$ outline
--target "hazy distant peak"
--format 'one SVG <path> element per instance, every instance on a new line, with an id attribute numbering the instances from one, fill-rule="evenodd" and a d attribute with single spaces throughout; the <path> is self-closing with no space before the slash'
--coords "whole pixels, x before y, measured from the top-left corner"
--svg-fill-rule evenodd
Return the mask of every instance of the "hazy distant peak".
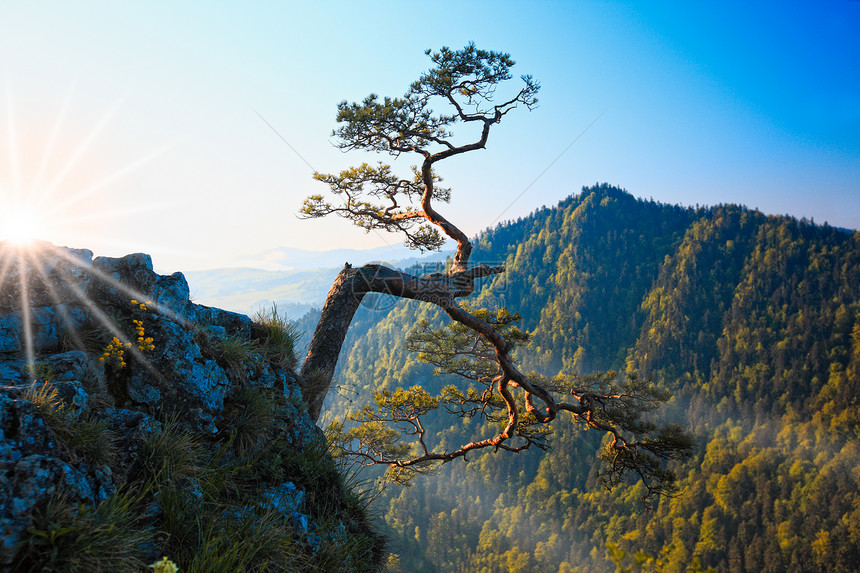
<path id="1" fill-rule="evenodd" d="M 360 265 L 372 262 L 390 262 L 418 257 L 419 253 L 399 244 L 368 249 L 337 249 L 321 251 L 309 250 L 290 247 L 278 247 L 245 257 L 240 257 L 229 262 L 230 267 L 245 267 L 277 271 L 315 269 L 337 267 L 341 267 L 347 262 L 353 265 Z"/>

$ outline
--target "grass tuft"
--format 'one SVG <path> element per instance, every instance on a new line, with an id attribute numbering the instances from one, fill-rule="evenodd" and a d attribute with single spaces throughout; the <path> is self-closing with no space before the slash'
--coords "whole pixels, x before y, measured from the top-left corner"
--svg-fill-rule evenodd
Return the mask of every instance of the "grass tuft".
<path id="1" fill-rule="evenodd" d="M 119 454 L 116 444 L 116 437 L 113 432 L 109 430 L 107 421 L 96 419 L 93 414 L 87 413 L 74 421 L 70 426 L 68 435 L 63 438 L 66 444 L 76 453 L 92 464 L 114 466 L 119 458 Z"/>
<path id="2" fill-rule="evenodd" d="M 73 329 L 63 330 L 60 334 L 60 347 L 63 352 L 75 350 L 83 351 L 89 354 L 101 354 L 106 345 L 110 341 L 111 333 L 98 323 L 88 322 Z"/>
<path id="3" fill-rule="evenodd" d="M 240 392 L 229 407 L 225 407 L 227 415 L 225 421 L 231 437 L 234 448 L 237 454 L 242 456 L 259 449 L 270 436 L 275 426 L 276 397 L 273 391 L 264 389 L 249 388 Z"/>
<path id="4" fill-rule="evenodd" d="M 146 436 L 142 444 L 139 460 L 141 467 L 140 479 L 155 484 L 158 490 L 162 486 L 180 483 L 184 479 L 197 475 L 202 469 L 201 463 L 202 449 L 200 442 L 192 435 L 182 430 L 176 419 L 165 421 L 160 432 L 154 432 Z"/>
<path id="5" fill-rule="evenodd" d="M 273 304 L 271 310 L 261 310 L 256 313 L 253 319 L 259 337 L 262 343 L 261 352 L 266 359 L 284 368 L 293 369 L 297 363 L 296 352 L 298 343 L 301 337 L 301 333 L 295 323 L 279 314 L 277 305 Z"/>
<path id="6" fill-rule="evenodd" d="M 244 365 L 252 360 L 252 356 L 259 352 L 258 345 L 253 341 L 246 339 L 239 335 L 229 335 L 222 338 L 216 338 L 212 339 L 211 344 L 219 363 L 241 378 L 244 378 Z"/>
<path id="7" fill-rule="evenodd" d="M 35 362 L 31 364 L 28 364 L 25 368 L 27 373 L 36 380 L 40 380 L 45 382 L 49 382 L 53 380 L 55 376 L 55 371 L 53 365 L 43 362 Z"/>
<path id="8" fill-rule="evenodd" d="M 300 570 L 291 565 L 299 552 L 292 529 L 283 515 L 271 511 L 253 512 L 249 511 L 239 515 L 226 515 L 215 505 L 203 503 L 196 506 L 190 513 L 185 515 L 184 523 L 192 526 L 191 530 L 183 533 L 185 543 L 175 543 L 172 548 L 178 562 L 185 564 L 180 570 L 186 573 L 199 573 L 245 571 L 278 572 Z"/>
<path id="9" fill-rule="evenodd" d="M 73 459 L 78 455 L 91 464 L 100 465 L 104 464 L 113 465 L 118 458 L 118 452 L 115 445 L 116 438 L 108 428 L 108 424 L 104 421 L 96 419 L 89 410 L 76 415 L 73 409 L 64 402 L 52 384 L 46 382 L 41 385 L 31 384 L 22 391 L 21 398 L 32 403 L 43 420 Z"/>
<path id="10" fill-rule="evenodd" d="M 44 382 L 41 386 L 34 383 L 24 387 L 21 393 L 21 398 L 32 403 L 49 428 L 55 431 L 68 425 L 71 416 L 67 406 L 58 393 L 55 387 L 48 382 Z"/>
<path id="11" fill-rule="evenodd" d="M 72 503 L 62 496 L 55 497 L 34 511 L 32 528 L 21 542 L 14 563 L 14 570 L 23 573 L 52 571 L 72 573 L 113 573 L 121 571 L 142 571 L 147 568 L 143 558 L 146 553 L 146 547 L 152 544 L 154 532 L 142 519 L 136 509 L 140 496 L 125 493 L 111 495 L 94 508 Z"/>

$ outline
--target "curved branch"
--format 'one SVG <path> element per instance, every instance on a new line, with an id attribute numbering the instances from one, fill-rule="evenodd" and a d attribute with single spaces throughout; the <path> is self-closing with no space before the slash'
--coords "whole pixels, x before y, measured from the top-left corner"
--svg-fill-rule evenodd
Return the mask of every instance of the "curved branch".
<path id="1" fill-rule="evenodd" d="M 304 400 L 308 405 L 309 413 L 314 420 L 318 419 L 326 395 L 329 389 L 342 344 L 351 321 L 365 294 L 372 292 L 427 302 L 443 308 L 456 306 L 455 298 L 467 296 L 473 292 L 476 279 L 504 272 L 504 267 L 479 266 L 446 275 L 437 274 L 420 277 L 378 265 L 371 264 L 356 268 L 346 265 L 336 278 L 327 296 L 300 375 Z"/>

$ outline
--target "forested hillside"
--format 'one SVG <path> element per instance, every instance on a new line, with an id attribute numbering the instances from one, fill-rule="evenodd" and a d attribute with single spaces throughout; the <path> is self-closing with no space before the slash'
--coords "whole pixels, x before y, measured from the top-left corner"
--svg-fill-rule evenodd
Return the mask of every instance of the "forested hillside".
<path id="1" fill-rule="evenodd" d="M 389 487 L 378 503 L 404 571 L 523 571 L 580 572 L 616 570 L 606 556 L 606 542 L 613 542 L 629 553 L 641 550 L 661 557 L 663 571 L 683 571 L 696 555 L 719 571 L 857 571 L 860 564 L 860 234 L 733 206 L 683 208 L 639 200 L 616 188 L 601 184 L 520 220 L 497 226 L 481 235 L 472 258 L 476 262 L 505 262 L 509 272 L 486 283 L 471 302 L 479 307 L 505 305 L 523 315 L 523 328 L 533 333 L 533 342 L 518 355 L 525 370 L 587 372 L 610 369 L 634 371 L 673 391 L 675 397 L 661 415 L 682 423 L 698 440 L 694 457 L 675 466 L 683 493 L 650 509 L 641 504 L 642 485 L 620 485 L 608 493 L 597 480 L 595 454 L 602 436 L 579 430 L 568 422 L 555 423 L 552 450 L 474 455 L 465 463 L 453 462 L 408 488 Z M 404 349 L 405 335 L 419 318 L 442 321 L 434 308 L 405 300 L 388 309 L 384 299 L 368 298 L 342 351 L 338 378 L 343 388 L 331 399 L 324 420 L 339 418 L 376 389 L 421 384 L 433 391 L 448 383 Z M 439 417 L 431 429 L 451 446 L 471 438 L 472 420 Z"/>

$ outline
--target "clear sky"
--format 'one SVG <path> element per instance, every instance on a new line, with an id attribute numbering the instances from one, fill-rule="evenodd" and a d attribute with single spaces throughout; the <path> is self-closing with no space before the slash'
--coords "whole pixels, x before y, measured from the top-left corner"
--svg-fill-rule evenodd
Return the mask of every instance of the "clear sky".
<path id="1" fill-rule="evenodd" d="M 543 84 L 535 111 L 517 110 L 496 127 L 487 149 L 439 164 L 438 171 L 455 193 L 446 215 L 471 235 L 502 219 L 516 218 L 598 182 L 609 182 L 641 197 L 685 205 L 733 203 L 855 229 L 860 228 L 860 2 L 852 0 L 676 2 L 502 1 L 411 2 L 23 1 L 0 1 L 0 230 L 0 240 L 31 213 L 43 239 L 111 256 L 148 251 L 161 272 L 226 266 L 243 257 L 281 246 L 311 249 L 358 248 L 400 244 L 400 238 L 353 230 L 346 221 L 300 221 L 295 215 L 305 195 L 326 191 L 310 177 L 314 169 L 332 173 L 370 158 L 336 151 L 330 142 L 337 102 L 375 94 L 399 96 L 429 64 L 424 49 L 467 45 L 512 53 L 516 74 L 530 73 Z"/>

